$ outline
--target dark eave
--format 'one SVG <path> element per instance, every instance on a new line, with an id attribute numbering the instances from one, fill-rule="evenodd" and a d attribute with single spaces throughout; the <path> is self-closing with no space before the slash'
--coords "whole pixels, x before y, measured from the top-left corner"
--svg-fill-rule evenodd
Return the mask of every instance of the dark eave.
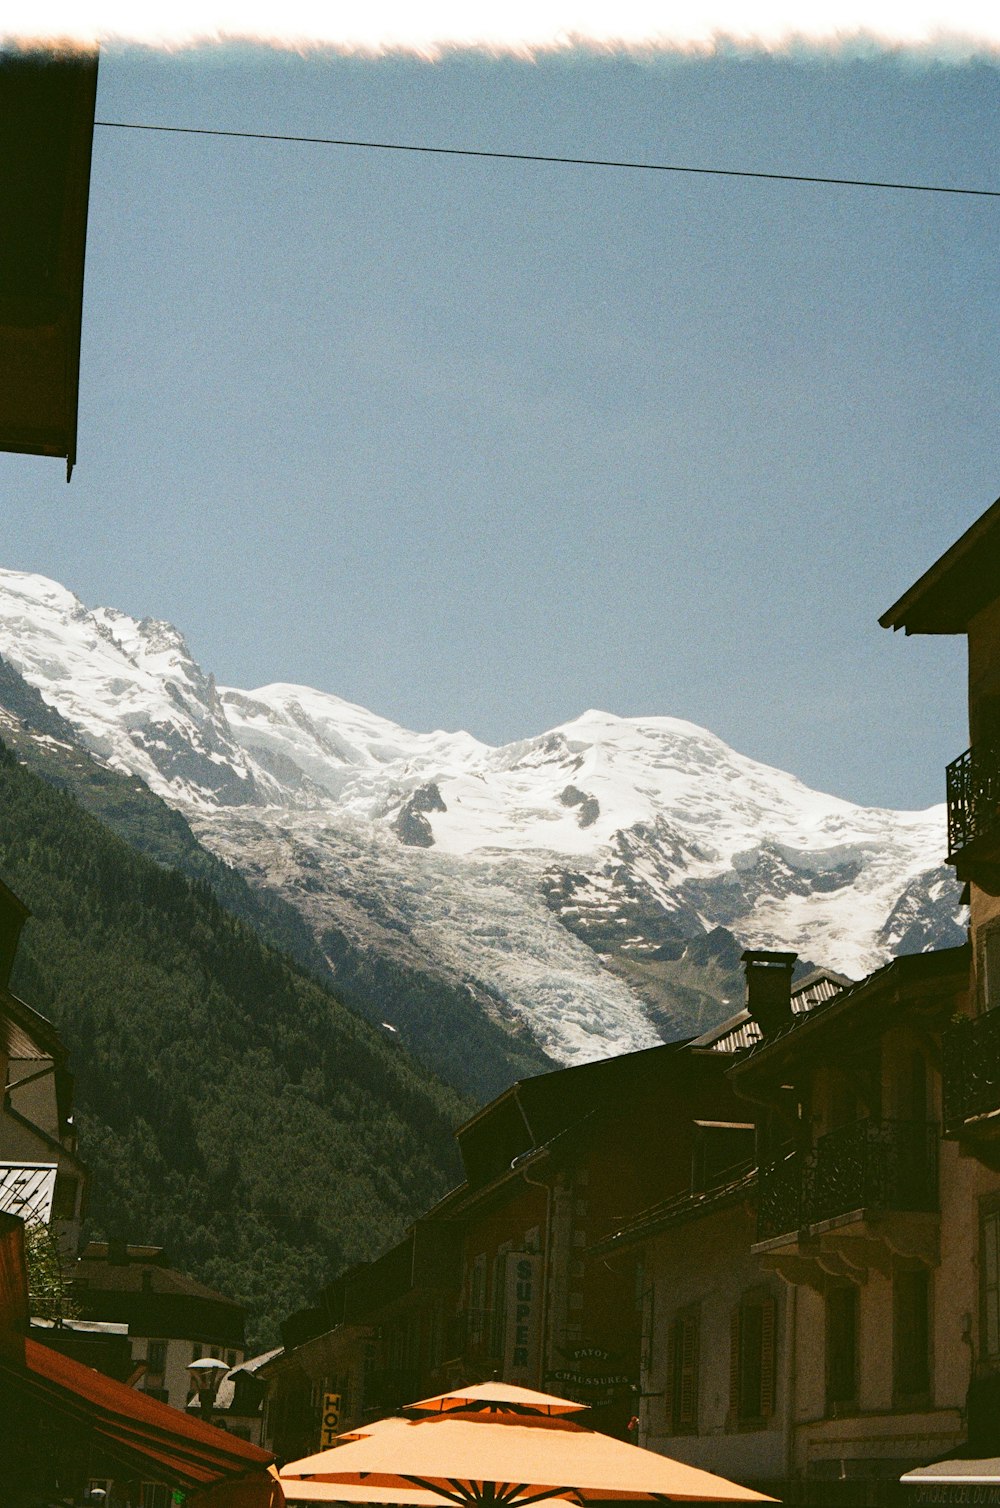
<path id="1" fill-rule="evenodd" d="M 749 1167 L 735 1173 L 726 1183 L 705 1191 L 685 1191 L 639 1213 L 617 1231 L 610 1234 L 587 1251 L 589 1255 L 600 1256 L 639 1245 L 668 1228 L 695 1220 L 745 1201 L 753 1196 L 757 1181 L 757 1168 Z"/>
<path id="2" fill-rule="evenodd" d="M 1000 595 L 1000 502 L 1000 498 L 878 619 L 881 626 L 897 630 L 901 628 L 908 634 L 957 634 L 966 632 L 971 619 Z"/>

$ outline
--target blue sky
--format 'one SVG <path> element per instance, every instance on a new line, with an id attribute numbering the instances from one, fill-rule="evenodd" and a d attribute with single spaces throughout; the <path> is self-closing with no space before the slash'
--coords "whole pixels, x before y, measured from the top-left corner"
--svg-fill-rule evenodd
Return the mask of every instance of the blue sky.
<path id="1" fill-rule="evenodd" d="M 175 621 L 219 681 L 250 687 L 278 679 L 318 685 L 415 728 L 462 727 L 493 743 L 537 732 L 595 705 L 622 714 L 666 713 L 704 724 L 741 750 L 859 802 L 922 807 L 942 798 L 944 763 L 965 747 L 963 644 L 888 636 L 875 618 L 1000 492 L 996 453 L 998 201 L 101 131 L 96 131 L 88 251 L 78 471 L 67 489 L 58 462 L 0 456 L 0 562 L 57 577 L 86 600 Z M 865 57 L 651 59 L 566 54 L 524 63 L 459 53 L 435 64 L 238 48 L 169 53 L 119 48 L 101 58 L 99 118 L 997 187 L 998 67 Z"/>

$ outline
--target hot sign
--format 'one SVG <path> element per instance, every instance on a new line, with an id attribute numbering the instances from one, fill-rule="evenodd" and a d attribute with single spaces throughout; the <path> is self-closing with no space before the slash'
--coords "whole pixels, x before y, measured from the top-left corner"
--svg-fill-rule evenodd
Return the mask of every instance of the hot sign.
<path id="1" fill-rule="evenodd" d="M 324 1392 L 320 1437 L 320 1449 L 332 1448 L 335 1444 L 340 1424 L 341 1410 L 341 1394 L 332 1392 Z"/>

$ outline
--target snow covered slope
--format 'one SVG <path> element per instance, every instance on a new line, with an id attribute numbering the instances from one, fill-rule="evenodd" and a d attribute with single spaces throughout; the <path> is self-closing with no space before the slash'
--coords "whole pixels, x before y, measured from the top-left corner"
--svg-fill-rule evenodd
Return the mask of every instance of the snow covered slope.
<path id="1" fill-rule="evenodd" d="M 863 808 L 810 790 L 792 776 L 741 756 L 705 729 L 668 717 L 619 718 L 596 710 L 532 739 L 493 749 L 464 733 L 414 733 L 330 694 L 282 683 L 248 691 L 215 687 L 171 625 L 84 607 L 70 592 L 44 578 L 0 571 L 0 653 L 70 722 L 95 757 L 137 776 L 184 813 L 206 844 L 249 875 L 276 886 L 304 912 L 319 939 L 336 927 L 361 943 L 489 994 L 493 1009 L 527 1025 L 542 1047 L 559 1060 L 574 1061 L 650 1044 L 665 1030 L 701 1026 L 689 987 L 678 988 L 687 941 L 724 926 L 745 945 L 784 947 L 857 978 L 897 951 L 959 942 L 957 886 L 943 865 L 944 809 L 913 813 Z"/>

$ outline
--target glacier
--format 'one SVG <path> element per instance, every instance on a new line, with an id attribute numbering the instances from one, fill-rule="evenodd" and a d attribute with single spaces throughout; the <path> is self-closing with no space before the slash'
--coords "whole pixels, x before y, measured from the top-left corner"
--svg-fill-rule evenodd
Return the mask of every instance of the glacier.
<path id="1" fill-rule="evenodd" d="M 740 755 L 708 730 L 669 716 L 620 717 L 594 709 L 537 736 L 494 748 L 465 732 L 413 732 L 330 693 L 282 682 L 248 690 L 220 686 L 199 666 L 175 626 L 105 608 L 89 609 L 64 587 L 40 575 L 0 570 L 0 655 L 62 715 L 94 758 L 138 778 L 183 814 L 206 846 L 254 880 L 276 888 L 301 910 L 319 940 L 333 926 L 360 943 L 488 994 L 491 1008 L 526 1030 L 555 1061 L 569 1063 L 647 1046 L 691 1024 L 676 1007 L 677 972 L 689 940 L 724 927 L 745 946 L 783 948 L 857 979 L 883 963 L 894 952 L 962 941 L 958 886 L 944 865 L 945 807 L 913 812 L 868 808 L 810 789 L 793 776 Z"/>

